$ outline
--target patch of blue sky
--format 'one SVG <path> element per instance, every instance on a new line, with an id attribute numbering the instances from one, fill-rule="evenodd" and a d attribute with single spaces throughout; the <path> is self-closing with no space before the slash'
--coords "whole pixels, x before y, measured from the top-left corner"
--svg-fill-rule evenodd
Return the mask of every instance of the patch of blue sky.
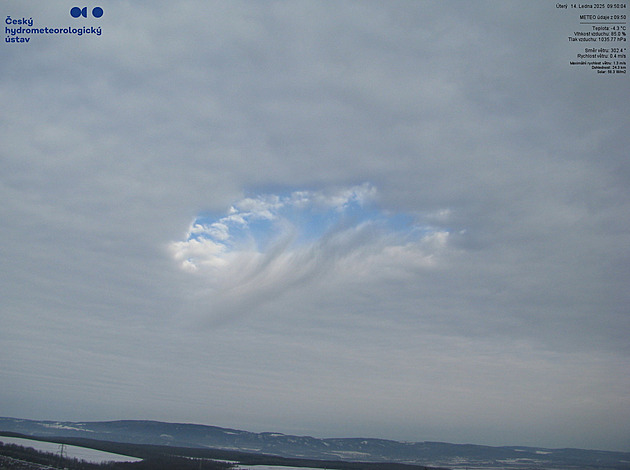
<path id="1" fill-rule="evenodd" d="M 230 250 L 237 249 L 253 249 L 262 252 L 274 243 L 289 241 L 296 245 L 301 245 L 315 242 L 332 231 L 349 229 L 369 224 L 386 234 L 394 234 L 403 239 L 418 239 L 435 232 L 436 228 L 415 223 L 415 218 L 411 214 L 387 212 L 377 207 L 368 200 L 357 196 L 358 191 L 353 188 L 342 195 L 325 196 L 321 193 L 304 191 L 246 198 L 234 204 L 223 217 L 208 213 L 198 215 L 193 224 L 187 240 L 208 239 L 221 244 Z"/>
<path id="2" fill-rule="evenodd" d="M 335 227 L 339 220 L 340 214 L 336 210 L 329 208 L 318 208 L 311 205 L 302 207 L 288 206 L 282 211 L 282 215 L 288 223 L 293 232 L 291 234 L 294 238 L 296 244 L 311 242 L 321 237 Z"/>
<path id="3" fill-rule="evenodd" d="M 248 222 L 246 226 L 235 226 L 232 234 L 235 245 L 251 245 L 259 251 L 265 251 L 268 246 L 282 237 L 283 231 L 280 226 L 280 221 L 276 218 L 272 219 L 262 218 L 254 218 Z"/>

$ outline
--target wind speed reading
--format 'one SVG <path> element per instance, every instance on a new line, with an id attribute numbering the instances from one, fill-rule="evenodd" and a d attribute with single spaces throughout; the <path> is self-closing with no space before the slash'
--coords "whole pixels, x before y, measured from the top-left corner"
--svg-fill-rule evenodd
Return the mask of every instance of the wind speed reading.
<path id="1" fill-rule="evenodd" d="M 575 14 L 576 20 L 574 31 L 570 32 L 567 38 L 569 43 L 579 47 L 569 62 L 570 66 L 585 67 L 600 75 L 626 74 L 627 32 L 627 3 L 556 3 L 556 9 L 565 9 L 571 14 Z"/>

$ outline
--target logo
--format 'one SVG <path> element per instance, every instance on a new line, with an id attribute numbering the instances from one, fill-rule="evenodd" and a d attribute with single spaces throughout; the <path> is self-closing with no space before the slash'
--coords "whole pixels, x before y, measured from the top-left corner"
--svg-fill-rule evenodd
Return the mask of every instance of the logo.
<path id="1" fill-rule="evenodd" d="M 78 18 L 82 16 L 82 17 L 87 18 L 88 16 L 88 7 L 73 7 L 70 11 L 70 15 L 74 18 Z M 98 18 L 102 17 L 104 13 L 103 9 L 100 7 L 94 7 L 91 12 L 93 17 Z"/>

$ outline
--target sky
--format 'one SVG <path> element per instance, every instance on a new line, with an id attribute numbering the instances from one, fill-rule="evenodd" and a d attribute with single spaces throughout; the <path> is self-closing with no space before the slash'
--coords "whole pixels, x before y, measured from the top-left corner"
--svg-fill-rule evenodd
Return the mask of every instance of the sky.
<path id="1" fill-rule="evenodd" d="M 35 27 L 98 27 L 101 34 L 31 36 L 29 43 L 1 43 L 0 59 L 0 416 L 54 420 L 152 419 L 320 437 L 370 437 L 414 441 L 630 450 L 630 120 L 628 75 L 599 75 L 585 67 L 569 66 L 579 48 L 566 39 L 577 27 L 577 15 L 545 0 L 231 1 L 104 0 L 102 17 L 73 18 L 69 9 L 78 5 L 40 0 L 3 0 L 0 15 L 33 20 Z"/>

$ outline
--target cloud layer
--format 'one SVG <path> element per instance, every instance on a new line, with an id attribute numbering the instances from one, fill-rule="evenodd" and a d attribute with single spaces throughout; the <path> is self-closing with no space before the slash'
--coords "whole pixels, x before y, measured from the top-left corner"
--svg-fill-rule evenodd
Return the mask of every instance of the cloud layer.
<path id="1" fill-rule="evenodd" d="M 64 38 L 43 36 L 23 47 L 1 46 L 0 95 L 3 105 L 0 130 L 0 298 L 0 415 L 42 419 L 162 419 L 323 436 L 368 436 L 415 440 L 630 449 L 629 378 L 630 183 L 627 81 L 622 77 L 604 77 L 567 65 L 577 51 L 565 38 L 575 27 L 575 18 L 546 1 L 515 2 L 345 1 L 331 6 L 317 2 L 187 1 L 117 2 L 105 7 L 102 19 L 75 20 L 103 27 L 101 37 Z M 69 11 L 50 2 L 6 0 L 5 15 L 33 17 L 37 25 L 66 25 Z"/>

